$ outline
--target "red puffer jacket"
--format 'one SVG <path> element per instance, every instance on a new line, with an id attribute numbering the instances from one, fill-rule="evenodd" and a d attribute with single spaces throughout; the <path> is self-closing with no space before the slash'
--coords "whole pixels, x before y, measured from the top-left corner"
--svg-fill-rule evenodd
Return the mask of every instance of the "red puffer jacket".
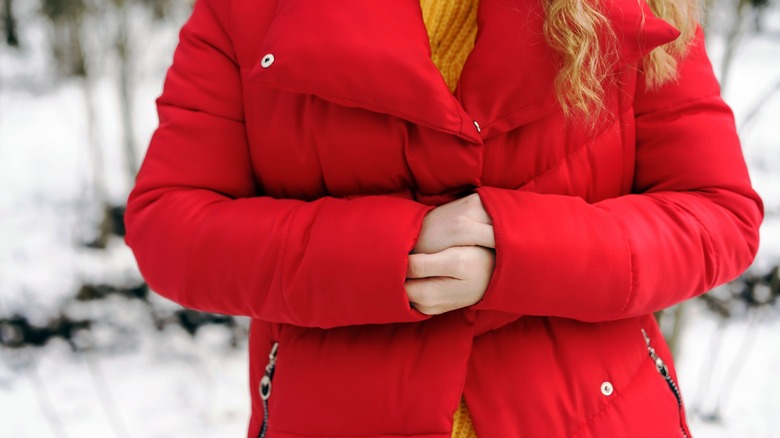
<path id="1" fill-rule="evenodd" d="M 688 57 L 681 63 L 679 81 L 648 91 L 637 61 L 652 48 L 675 39 L 680 33 L 636 0 L 609 0 L 605 10 L 621 40 L 621 59 L 605 98 L 612 116 L 593 130 L 565 119 L 552 91 L 558 57 L 544 42 L 542 0 L 480 0 L 477 39 L 453 95 L 430 59 L 430 48 L 418 0 L 263 1 L 249 0 L 198 0 L 184 28 L 157 105 L 160 120 L 127 203 L 126 243 L 132 248 L 141 272 L 153 290 L 192 309 L 251 317 L 250 354 L 252 413 L 247 436 L 257 437 L 265 420 L 267 438 L 336 437 L 449 437 L 458 400 L 465 395 L 479 437 L 690 437 L 670 353 L 651 313 L 702 293 L 739 275 L 754 259 L 764 204 L 751 186 L 730 108 L 723 102 L 699 33 Z M 410 307 L 404 287 L 408 259 L 428 210 L 474 191 L 478 192 L 494 224 L 497 263 L 484 298 L 472 307 L 427 317 Z M 273 387 L 267 402 L 260 397 L 259 387 L 268 362 Z M 275 362 L 268 361 L 275 342 Z"/>

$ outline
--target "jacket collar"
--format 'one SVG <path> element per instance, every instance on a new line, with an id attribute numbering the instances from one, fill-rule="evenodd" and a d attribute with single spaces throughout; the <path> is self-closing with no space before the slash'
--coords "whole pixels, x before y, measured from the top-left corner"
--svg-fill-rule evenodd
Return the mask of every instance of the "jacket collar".
<path id="1" fill-rule="evenodd" d="M 557 57 L 546 44 L 542 32 L 543 8 L 540 0 L 480 0 L 477 13 L 478 29 L 474 47 L 467 60 L 454 94 L 450 92 L 442 76 L 430 59 L 431 49 L 418 0 L 341 0 L 335 1 L 279 0 L 258 59 L 249 74 L 248 80 L 287 91 L 309 94 L 349 107 L 358 107 L 395 116 L 416 124 L 452 134 L 474 143 L 542 117 L 556 106 L 553 89 Z M 657 46 L 676 39 L 680 31 L 653 15 L 643 0 L 610 0 L 605 11 L 622 41 L 621 55 L 626 62 L 636 60 Z M 267 54 L 273 55 L 273 62 L 263 61 Z"/>

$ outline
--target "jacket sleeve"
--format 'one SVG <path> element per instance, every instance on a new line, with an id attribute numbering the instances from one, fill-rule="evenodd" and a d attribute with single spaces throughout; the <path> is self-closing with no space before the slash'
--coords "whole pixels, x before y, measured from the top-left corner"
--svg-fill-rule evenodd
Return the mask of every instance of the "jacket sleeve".
<path id="1" fill-rule="evenodd" d="M 636 162 L 632 193 L 590 204 L 578 197 L 487 187 L 477 189 L 493 222 L 496 242 L 496 266 L 485 296 L 472 308 L 499 310 L 522 315 L 553 316 L 588 321 L 612 320 L 651 313 L 703 293 L 738 276 L 754 261 L 759 241 L 758 229 L 765 213 L 761 198 L 752 189 L 731 110 L 720 97 L 720 89 L 705 51 L 703 35 L 700 27 L 688 56 L 680 63 L 679 80 L 653 90 L 646 90 L 641 73 L 634 102 L 636 129 Z"/>
<path id="2" fill-rule="evenodd" d="M 140 271 L 152 290 L 186 307 L 199 310 L 321 328 L 359 324 L 420 321 L 429 317 L 410 307 L 404 286 L 408 255 L 416 243 L 425 213 L 435 207 L 389 195 L 367 195 L 349 199 L 325 197 L 310 201 L 259 196 L 251 165 L 243 115 L 240 69 L 230 41 L 223 27 L 228 2 L 198 0 L 189 19 L 180 30 L 179 41 L 160 96 L 156 100 L 159 121 L 127 201 L 125 243 L 131 248 Z"/>

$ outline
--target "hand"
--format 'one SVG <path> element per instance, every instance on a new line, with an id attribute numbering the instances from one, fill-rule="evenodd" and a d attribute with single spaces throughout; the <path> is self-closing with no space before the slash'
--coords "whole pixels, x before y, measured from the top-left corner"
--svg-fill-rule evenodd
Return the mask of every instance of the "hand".
<path id="1" fill-rule="evenodd" d="M 405 285 L 410 304 L 417 310 L 428 315 L 439 314 L 474 304 L 481 300 L 490 281 L 495 263 L 495 249 L 480 246 L 453 246 L 433 254 L 410 254 Z"/>
<path id="2" fill-rule="evenodd" d="M 479 245 L 484 247 L 495 248 L 495 242 L 491 218 L 484 208 L 477 192 L 436 207 L 428 212 L 424 218 L 417 242 L 411 253 L 424 253 L 429 254 L 436 253 L 453 246 Z"/>

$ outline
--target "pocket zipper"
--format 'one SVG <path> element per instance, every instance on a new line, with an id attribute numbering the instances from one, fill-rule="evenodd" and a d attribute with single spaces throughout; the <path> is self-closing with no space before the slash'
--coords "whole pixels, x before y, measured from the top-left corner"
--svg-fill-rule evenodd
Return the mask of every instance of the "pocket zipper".
<path id="1" fill-rule="evenodd" d="M 645 330 L 641 329 L 645 341 L 649 356 L 653 361 L 659 374 L 664 378 L 677 401 L 678 407 L 678 412 L 680 415 L 680 428 L 684 438 L 690 438 L 686 432 L 682 422 L 682 402 L 679 388 L 670 373 L 667 366 L 660 356 L 659 357 L 654 348 L 650 344 L 650 339 Z"/>
<path id="2" fill-rule="evenodd" d="M 271 392 L 271 383 L 275 368 L 279 341 L 275 341 L 272 346 L 269 356 L 269 360 L 265 368 L 265 373 L 260 381 L 259 390 L 261 398 L 263 404 L 264 416 L 261 428 L 258 435 L 258 438 L 264 438 L 266 434 L 268 425 L 268 402 Z"/>

